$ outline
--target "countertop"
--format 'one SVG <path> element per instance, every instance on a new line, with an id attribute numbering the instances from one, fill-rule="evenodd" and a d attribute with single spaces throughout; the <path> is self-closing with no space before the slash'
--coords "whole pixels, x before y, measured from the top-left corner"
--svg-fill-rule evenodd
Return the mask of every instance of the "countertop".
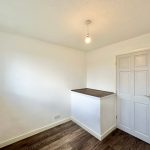
<path id="1" fill-rule="evenodd" d="M 87 88 L 82 88 L 84 89 L 77 89 L 71 90 L 71 91 L 84 94 L 87 95 L 88 95 L 101 98 L 102 97 L 108 96 L 113 94 L 115 93 L 111 92 L 99 90 Z"/>

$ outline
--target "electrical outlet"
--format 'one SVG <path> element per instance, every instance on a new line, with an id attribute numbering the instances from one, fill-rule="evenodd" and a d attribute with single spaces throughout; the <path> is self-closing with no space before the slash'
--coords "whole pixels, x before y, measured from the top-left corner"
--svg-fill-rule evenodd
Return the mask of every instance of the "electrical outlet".
<path id="1" fill-rule="evenodd" d="M 57 116 L 54 116 L 55 121 L 56 120 L 60 118 L 62 116 L 58 115 L 55 115 Z"/>

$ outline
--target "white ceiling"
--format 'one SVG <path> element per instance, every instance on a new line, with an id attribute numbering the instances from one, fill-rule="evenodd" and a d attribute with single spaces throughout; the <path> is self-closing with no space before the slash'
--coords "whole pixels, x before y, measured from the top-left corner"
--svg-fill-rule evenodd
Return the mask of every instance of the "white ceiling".
<path id="1" fill-rule="evenodd" d="M 83 50 L 90 50 L 124 40 L 143 34 L 150 32 L 150 0 L 0 0 L 0 31 L 4 31 L 16 33 L 21 34 L 32 37 L 42 40 L 66 46 Z M 93 22 L 90 27 L 92 42 L 89 46 L 84 43 L 85 27 L 84 21 L 87 19 L 91 19 Z"/>

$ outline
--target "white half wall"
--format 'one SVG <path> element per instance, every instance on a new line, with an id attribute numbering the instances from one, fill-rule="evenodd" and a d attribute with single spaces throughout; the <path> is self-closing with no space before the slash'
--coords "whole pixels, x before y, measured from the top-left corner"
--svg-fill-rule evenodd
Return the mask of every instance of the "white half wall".
<path id="1" fill-rule="evenodd" d="M 86 86 L 86 80 L 85 53 L 80 51 L 65 47 L 55 45 L 43 42 L 42 41 L 10 34 L 2 33 L 1 31 L 0 36 L 0 143 L 24 134 L 51 124 L 57 122 L 66 118 L 70 117 L 70 90 L 77 88 L 82 88 Z"/>
<path id="2" fill-rule="evenodd" d="M 146 49 L 150 49 L 150 34 L 146 34 L 135 38 L 124 41 L 105 47 L 101 48 L 91 51 L 88 52 L 86 56 L 87 58 L 87 87 L 96 89 L 105 90 L 109 91 L 116 92 L 116 56 L 124 53 L 128 53 L 130 52 L 142 50 Z"/>

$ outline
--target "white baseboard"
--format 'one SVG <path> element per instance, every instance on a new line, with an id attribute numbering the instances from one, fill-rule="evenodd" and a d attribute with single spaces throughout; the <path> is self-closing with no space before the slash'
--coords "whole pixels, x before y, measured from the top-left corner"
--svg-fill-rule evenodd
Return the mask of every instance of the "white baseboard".
<path id="1" fill-rule="evenodd" d="M 101 141 L 102 140 L 107 136 L 113 131 L 116 129 L 116 125 L 115 125 L 110 128 L 103 134 L 102 135 L 97 133 L 91 129 L 87 127 L 87 126 L 76 119 L 72 117 L 71 116 L 71 120 L 77 124 L 82 128 L 86 130 L 86 131 L 95 137 L 99 140 Z"/>
<path id="2" fill-rule="evenodd" d="M 137 132 L 137 133 L 131 129 L 126 127 L 122 125 L 119 125 L 118 123 L 117 128 L 137 138 L 142 140 L 143 141 L 148 143 L 149 145 L 150 143 L 150 139 L 148 135 L 147 137 Z"/>
<path id="3" fill-rule="evenodd" d="M 101 135 L 97 133 L 91 129 L 87 127 L 87 126 L 76 119 L 72 117 L 71 116 L 71 120 L 74 122 L 82 128 L 95 137 L 99 140 L 101 140 Z"/>
<path id="4" fill-rule="evenodd" d="M 104 134 L 101 135 L 101 140 L 102 140 L 106 137 L 117 128 L 115 124 L 114 126 L 113 126 L 106 131 L 105 130 Z"/>
<path id="5" fill-rule="evenodd" d="M 116 126 L 113 127 L 109 129 L 102 135 L 99 134 L 92 130 L 82 123 L 74 118 L 71 117 L 71 119 L 70 118 L 66 118 L 62 120 L 56 122 L 43 127 L 39 128 L 23 134 L 8 140 L 4 141 L 1 143 L 0 144 L 0 148 L 4 147 L 19 141 L 34 135 L 47 130 L 49 129 L 57 126 L 67 122 L 71 120 L 87 131 L 88 132 L 99 140 L 102 140 L 109 134 L 114 130 L 116 129 Z"/>
<path id="6" fill-rule="evenodd" d="M 49 129 L 57 126 L 67 122 L 70 121 L 70 118 L 66 118 L 62 120 L 56 122 L 43 127 L 39 128 L 23 134 L 13 138 L 5 141 L 1 143 L 0 144 L 0 148 L 4 147 L 19 141 L 34 135 Z"/>

